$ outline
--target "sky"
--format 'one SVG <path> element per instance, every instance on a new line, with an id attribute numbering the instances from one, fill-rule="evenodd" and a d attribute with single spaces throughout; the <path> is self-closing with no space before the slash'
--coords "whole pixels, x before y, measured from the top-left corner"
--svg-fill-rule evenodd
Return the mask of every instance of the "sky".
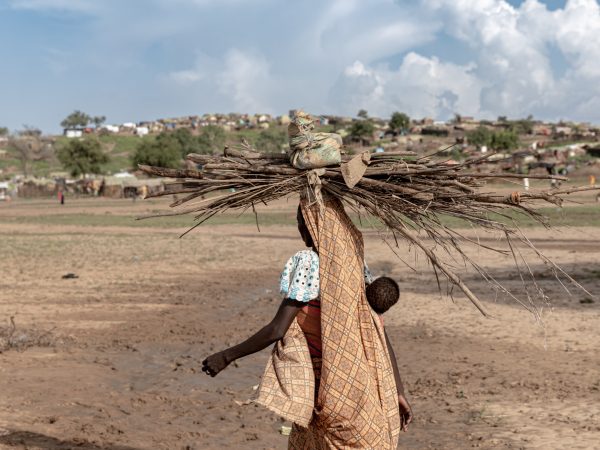
<path id="1" fill-rule="evenodd" d="M 300 107 L 312 113 L 355 116 L 359 109 L 365 109 L 373 116 L 386 117 L 395 111 L 404 111 L 412 117 L 431 117 L 443 121 L 457 114 L 492 119 L 501 115 L 516 119 L 530 115 L 547 120 L 573 120 L 600 123 L 600 0 L 307 0 L 288 2 L 273 0 L 0 0 L 0 125 L 16 131 L 25 125 L 38 127 L 47 132 L 58 132 L 60 121 L 76 108 L 92 115 L 106 115 L 108 124 L 217 112 L 237 112 L 282 114 Z"/>

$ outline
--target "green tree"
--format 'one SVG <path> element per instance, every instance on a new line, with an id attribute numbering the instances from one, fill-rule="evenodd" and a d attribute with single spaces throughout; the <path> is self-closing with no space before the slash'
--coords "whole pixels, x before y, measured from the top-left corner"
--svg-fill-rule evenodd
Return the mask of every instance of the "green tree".
<path id="1" fill-rule="evenodd" d="M 159 135 L 155 141 L 145 139 L 138 145 L 132 159 L 135 168 L 139 164 L 141 164 L 171 168 L 178 168 L 181 164 L 181 147 L 177 140 L 172 136 L 164 135 Z"/>
<path id="2" fill-rule="evenodd" d="M 484 126 L 480 126 L 474 130 L 467 133 L 467 140 L 469 144 L 474 145 L 479 147 L 484 146 L 490 146 L 492 139 L 492 133 L 489 128 Z"/>
<path id="3" fill-rule="evenodd" d="M 368 117 L 368 112 L 364 109 L 360 109 L 357 114 L 357 118 L 358 117 L 362 119 L 367 119 Z"/>
<path id="4" fill-rule="evenodd" d="M 519 139 L 517 134 L 513 131 L 502 131 L 493 133 L 489 146 L 494 150 L 512 150 L 518 148 L 519 144 Z"/>
<path id="5" fill-rule="evenodd" d="M 175 139 L 179 145 L 180 151 L 180 156 L 185 158 L 187 154 L 195 152 L 198 150 L 198 145 L 197 138 L 193 136 L 191 132 L 186 128 L 179 128 L 172 132 L 163 132 L 158 136 L 158 140 L 162 139 L 163 136 L 169 136 Z"/>
<path id="6" fill-rule="evenodd" d="M 288 137 L 285 130 L 277 128 L 272 128 L 261 131 L 256 141 L 256 147 L 260 152 L 273 153 L 280 153 L 286 146 L 288 142 Z"/>
<path id="7" fill-rule="evenodd" d="M 219 151 L 223 148 L 226 141 L 226 134 L 222 127 L 213 125 L 209 125 L 202 128 L 202 133 L 197 137 L 198 147 L 198 153 L 205 154 L 211 154 L 215 152 L 215 150 Z"/>
<path id="8" fill-rule="evenodd" d="M 97 174 L 102 173 L 102 165 L 109 162 L 109 157 L 103 150 L 100 141 L 94 137 L 89 137 L 84 139 L 72 139 L 58 150 L 57 156 L 64 168 L 70 172 L 72 176 L 77 176 L 87 174 Z"/>
<path id="9" fill-rule="evenodd" d="M 392 131 L 397 132 L 404 132 L 409 128 L 410 124 L 410 118 L 407 114 L 400 112 L 394 112 L 391 117 L 389 123 L 389 127 Z"/>
<path id="10" fill-rule="evenodd" d="M 0 127 L 0 136 L 7 136 L 9 133 L 9 129 L 6 127 Z"/>
<path id="11" fill-rule="evenodd" d="M 510 125 L 510 130 L 518 134 L 533 134 L 534 125 L 534 121 L 531 115 L 527 117 L 528 118 L 512 121 Z"/>
<path id="12" fill-rule="evenodd" d="M 94 123 L 95 127 L 98 128 L 106 121 L 106 117 L 104 116 L 93 116 L 95 117 L 91 118 L 91 122 Z"/>
<path id="13" fill-rule="evenodd" d="M 354 141 L 358 141 L 364 144 L 373 134 L 375 130 L 373 123 L 369 120 L 360 120 L 353 122 L 349 130 L 349 134 Z"/>
<path id="14" fill-rule="evenodd" d="M 75 110 L 75 111 L 65 118 L 60 124 L 62 128 L 74 128 L 78 127 L 82 128 L 87 126 L 93 119 L 87 114 L 79 110 Z"/>

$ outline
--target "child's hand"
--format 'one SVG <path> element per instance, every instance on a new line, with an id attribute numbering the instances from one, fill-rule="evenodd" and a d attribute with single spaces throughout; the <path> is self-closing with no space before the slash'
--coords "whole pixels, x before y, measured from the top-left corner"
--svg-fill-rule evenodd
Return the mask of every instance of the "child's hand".
<path id="1" fill-rule="evenodd" d="M 204 372 L 212 377 L 216 376 L 219 372 L 226 368 L 229 363 L 224 353 L 225 352 L 218 352 L 206 358 L 202 363 L 202 371 Z"/>
<path id="2" fill-rule="evenodd" d="M 408 430 L 408 425 L 412 422 L 413 418 L 412 408 L 404 396 L 400 394 L 398 396 L 399 409 L 401 421 L 401 428 L 404 432 Z"/>

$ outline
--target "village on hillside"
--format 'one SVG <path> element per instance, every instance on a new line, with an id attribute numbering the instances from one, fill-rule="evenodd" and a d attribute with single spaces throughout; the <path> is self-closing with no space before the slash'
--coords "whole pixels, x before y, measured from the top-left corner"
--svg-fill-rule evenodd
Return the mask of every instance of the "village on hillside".
<path id="1" fill-rule="evenodd" d="M 107 125 L 103 116 L 93 117 L 76 110 L 61 122 L 63 136 L 46 136 L 34 127 L 11 133 L 5 128 L 0 128 L 0 201 L 8 201 L 16 197 L 30 198 L 63 195 L 101 196 L 113 198 L 142 198 L 149 193 L 168 189 L 164 181 L 143 176 L 136 168 L 138 163 L 183 168 L 185 155 L 190 152 L 209 154 L 222 152 L 224 145 L 236 146 L 245 140 L 260 151 L 285 153 L 288 149 L 286 128 L 296 111 L 292 110 L 278 117 L 267 114 L 211 114 Z M 368 111 L 360 110 L 356 117 L 327 115 L 317 116 L 319 131 L 334 132 L 342 136 L 346 153 L 350 154 L 366 150 L 377 152 L 396 150 L 414 151 L 418 155 L 437 153 L 451 164 L 487 155 L 486 165 L 480 165 L 478 169 L 499 172 L 573 174 L 587 179 L 593 184 L 600 173 L 600 127 L 586 123 L 566 122 L 550 123 L 531 118 L 511 120 L 503 116 L 491 121 L 458 115 L 448 121 L 436 121 L 430 118 L 415 119 L 399 112 L 386 119 L 369 116 Z"/>

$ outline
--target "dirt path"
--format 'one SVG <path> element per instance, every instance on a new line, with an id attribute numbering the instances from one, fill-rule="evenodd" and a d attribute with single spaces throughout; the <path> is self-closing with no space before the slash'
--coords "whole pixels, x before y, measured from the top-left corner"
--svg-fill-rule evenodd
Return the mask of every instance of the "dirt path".
<path id="1" fill-rule="evenodd" d="M 302 245 L 293 227 L 271 226 L 259 233 L 251 226 L 204 227 L 181 241 L 174 230 L 115 227 L 55 226 L 1 225 L 0 325 L 6 327 L 11 315 L 24 342 L 42 331 L 49 346 L 36 346 L 21 352 L 11 350 L 0 354 L 0 449 L 142 449 L 285 448 L 286 438 L 277 433 L 283 422 L 265 410 L 242 403 L 252 395 L 266 361 L 267 351 L 242 360 L 212 380 L 199 371 L 200 362 L 207 354 L 243 339 L 271 318 L 280 299 L 276 291 L 278 274 L 286 259 Z M 417 260 L 417 273 L 405 268 L 373 233 L 367 233 L 366 246 L 371 269 L 378 274 L 387 273 L 401 281 L 402 303 L 388 314 L 386 323 L 416 415 L 414 426 L 400 439 L 402 448 L 425 449 L 504 448 L 519 449 L 600 448 L 600 361 L 596 355 L 600 337 L 600 302 L 578 291 L 568 298 L 542 265 L 532 267 L 557 306 L 544 312 L 544 326 L 537 324 L 529 313 L 502 297 L 487 303 L 495 318 L 485 320 L 462 297 L 440 299 L 434 279 L 423 261 Z M 556 232 L 534 229 L 529 231 L 538 246 L 576 275 L 594 295 L 600 293 L 600 229 L 584 228 Z M 482 254 L 478 261 L 491 269 L 496 277 L 518 289 L 519 282 L 509 260 Z M 496 297 L 471 274 L 467 274 L 477 293 L 489 299 Z M 61 279 L 62 274 L 77 273 L 77 279 Z M 405 247 L 400 254 L 413 256 Z"/>

